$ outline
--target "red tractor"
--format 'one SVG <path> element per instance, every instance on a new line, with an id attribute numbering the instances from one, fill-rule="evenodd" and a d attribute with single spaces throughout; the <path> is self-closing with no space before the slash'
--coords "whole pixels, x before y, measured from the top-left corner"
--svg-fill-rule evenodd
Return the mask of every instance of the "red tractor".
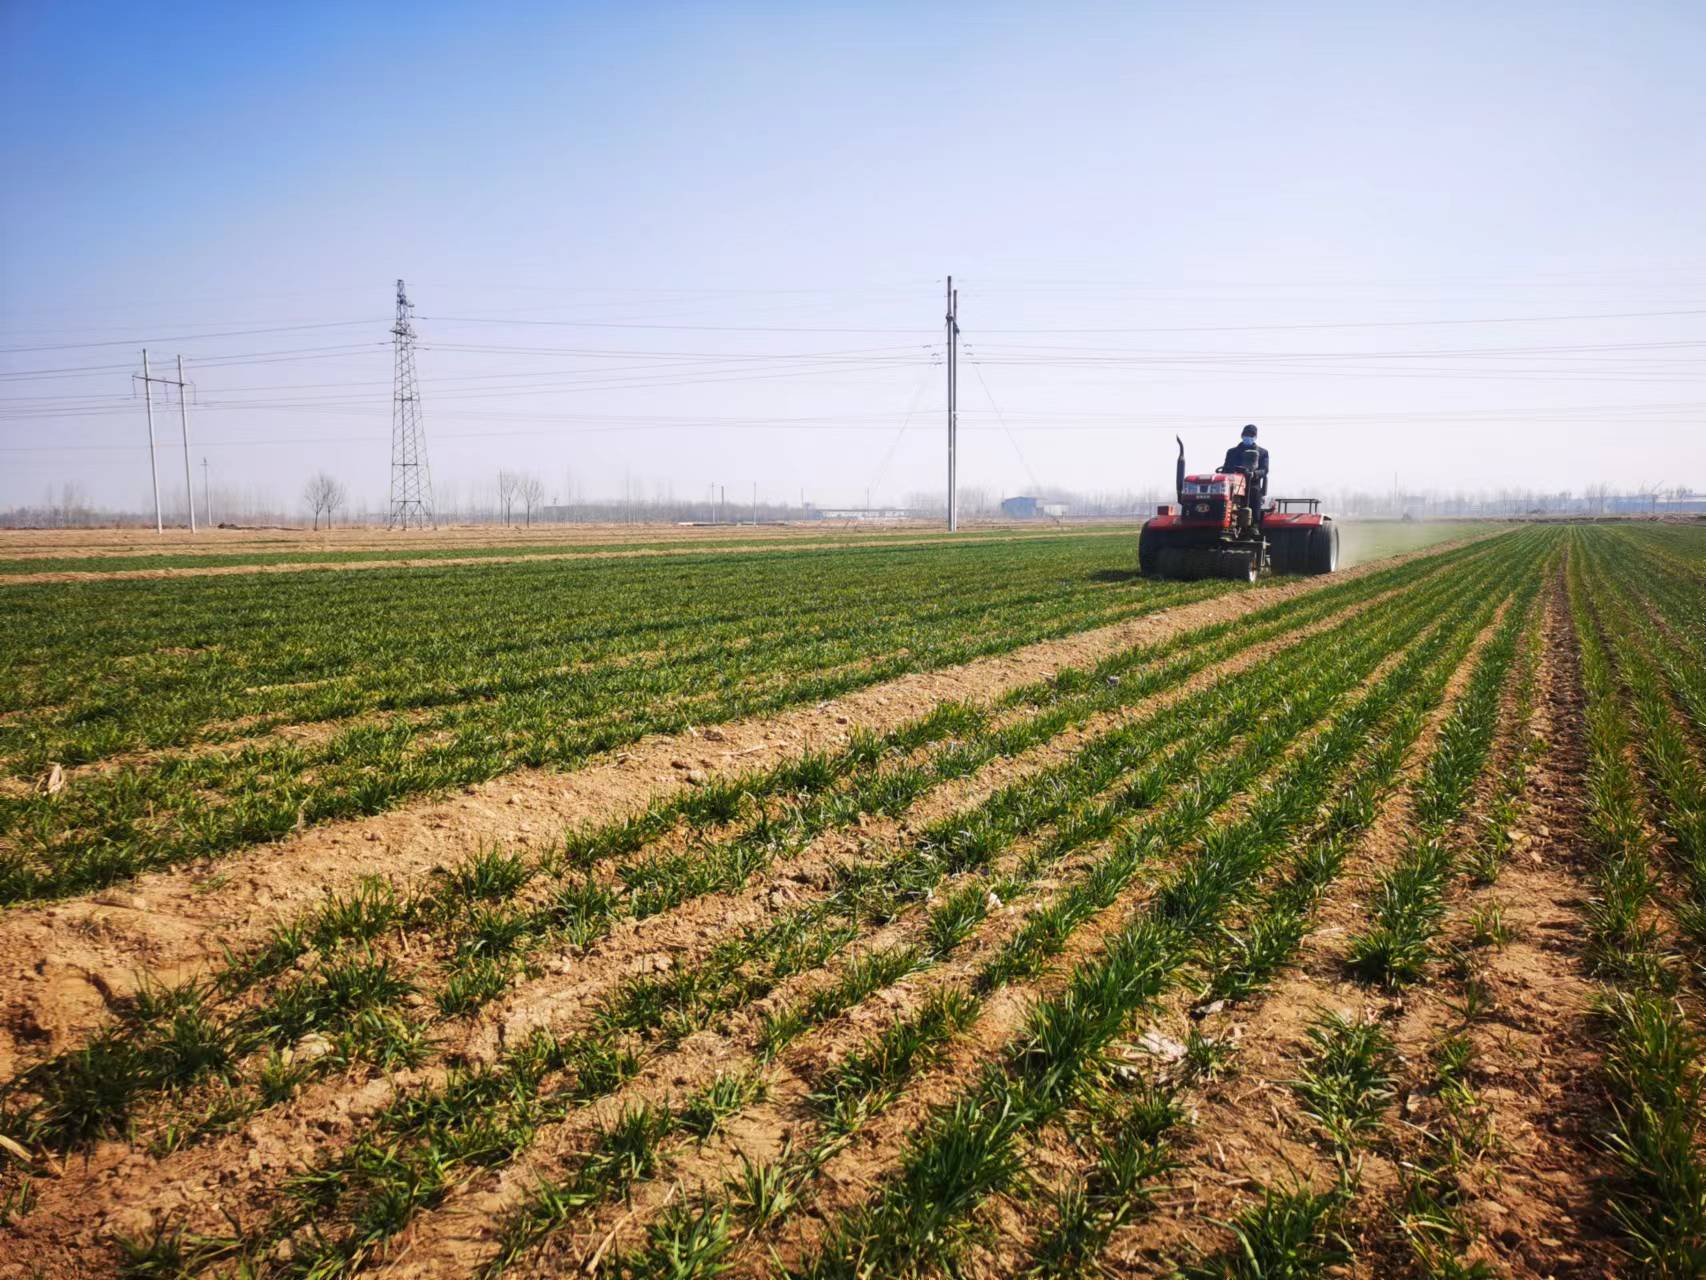
<path id="1" fill-rule="evenodd" d="M 1331 517 L 1321 513 L 1316 498 L 1279 498 L 1258 509 L 1244 472 L 1219 470 L 1210 475 L 1186 475 L 1183 443 L 1179 441 L 1176 481 L 1177 504 L 1162 505 L 1142 529 L 1139 541 L 1139 566 L 1144 575 L 1185 580 L 1220 577 L 1254 581 L 1268 573 L 1320 575 L 1333 572 L 1339 564 L 1339 532 Z"/>

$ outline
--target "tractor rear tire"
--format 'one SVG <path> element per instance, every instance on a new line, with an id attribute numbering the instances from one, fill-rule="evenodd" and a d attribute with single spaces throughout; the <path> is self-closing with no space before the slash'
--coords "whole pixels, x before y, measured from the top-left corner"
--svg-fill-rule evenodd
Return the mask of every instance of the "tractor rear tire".
<path id="1" fill-rule="evenodd" d="M 1146 577 L 1157 576 L 1157 559 L 1159 549 L 1156 544 L 1158 540 L 1147 527 L 1140 531 L 1138 554 L 1140 572 Z"/>
<path id="2" fill-rule="evenodd" d="M 1333 573 L 1338 568 L 1340 551 L 1338 526 L 1330 522 L 1325 522 L 1312 531 L 1308 546 L 1306 574 L 1323 575 Z"/>

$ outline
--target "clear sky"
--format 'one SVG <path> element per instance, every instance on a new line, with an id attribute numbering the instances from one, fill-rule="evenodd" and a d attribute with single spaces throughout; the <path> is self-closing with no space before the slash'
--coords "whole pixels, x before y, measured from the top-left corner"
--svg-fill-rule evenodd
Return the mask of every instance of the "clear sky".
<path id="1" fill-rule="evenodd" d="M 439 491 L 467 499 L 506 467 L 539 473 L 552 496 L 707 490 L 847 504 L 941 485 L 943 276 L 961 285 L 963 482 L 1010 494 L 1042 484 L 1108 490 L 1168 485 L 1175 430 L 1205 464 L 1254 420 L 1274 455 L 1276 490 L 1413 487 L 1706 485 L 1701 386 L 1706 339 L 1706 9 L 1697 3 L 939 5 L 101 5 L 0 2 L 0 506 L 32 501 L 70 479 L 99 501 L 142 507 L 148 490 L 143 410 L 130 381 L 145 340 L 157 368 L 185 356 L 197 471 L 292 502 L 309 472 L 324 466 L 373 504 L 387 486 L 393 281 L 403 276 L 416 303 L 428 444 Z M 169 506 L 182 499 L 182 457 L 161 450 Z M 176 406 L 156 413 L 162 442 L 176 444 Z"/>

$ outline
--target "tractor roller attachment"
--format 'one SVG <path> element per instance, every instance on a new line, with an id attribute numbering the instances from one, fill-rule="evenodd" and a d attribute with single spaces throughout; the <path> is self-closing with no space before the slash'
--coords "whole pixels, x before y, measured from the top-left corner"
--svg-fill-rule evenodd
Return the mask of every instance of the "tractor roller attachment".
<path id="1" fill-rule="evenodd" d="M 1254 583 L 1260 575 L 1260 559 L 1254 551 L 1197 547 L 1168 547 L 1157 552 L 1155 559 L 1156 573 L 1163 578 L 1188 581 L 1209 578 L 1223 578 Z"/>

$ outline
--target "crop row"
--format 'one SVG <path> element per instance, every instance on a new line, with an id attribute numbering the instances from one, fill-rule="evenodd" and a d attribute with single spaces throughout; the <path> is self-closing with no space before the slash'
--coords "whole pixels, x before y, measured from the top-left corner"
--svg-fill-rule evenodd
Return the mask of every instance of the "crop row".
<path id="1" fill-rule="evenodd" d="M 63 791 L 0 792 L 0 903 L 94 889 L 140 871 L 222 852 L 278 836 L 305 824 L 377 812 L 409 796 L 479 782 L 524 765 L 566 766 L 640 736 L 828 696 L 907 670 L 961 659 L 1194 598 L 1214 589 L 1200 584 L 1132 587 L 1089 584 L 1078 612 L 1056 583 L 1028 588 L 1023 574 L 991 571 L 987 599 L 937 619 L 931 637 L 872 637 L 885 623 L 843 583 L 847 632 L 821 644 L 788 636 L 788 618 L 771 618 L 775 639 L 754 640 L 755 610 L 730 625 L 750 643 L 696 640 L 696 648 L 674 650 L 655 664 L 604 662 L 566 671 L 558 663 L 505 693 L 501 678 L 477 697 L 457 686 L 455 704 L 424 720 L 409 716 L 347 728 L 313 744 L 269 740 L 230 750 L 199 750 L 138 764 L 120 764 L 78 777 Z M 885 644 L 901 644 L 897 653 L 847 666 L 842 662 L 866 646 L 880 654 Z M 934 573 L 908 589 L 933 594 L 940 588 Z M 224 646 L 207 665 L 227 681 Z M 435 671 L 422 687 L 442 686 L 449 677 Z M 131 689 L 140 698 L 148 682 L 138 679 Z M 538 666 L 538 653 L 528 649 L 526 663 Z"/>
<path id="2" fill-rule="evenodd" d="M 1440 730 L 1409 794 L 1403 848 L 1393 865 L 1376 877 L 1362 909 L 1366 920 L 1342 947 L 1343 972 L 1366 982 L 1399 987 L 1437 978 L 1446 894 L 1463 872 L 1496 873 L 1499 823 L 1507 819 L 1527 761 L 1526 703 L 1532 695 L 1533 614 L 1543 574 L 1531 571 L 1519 585 Z M 1420 1159 L 1406 1158 L 1384 1123 L 1396 1093 L 1399 1059 L 1390 1032 L 1378 1021 L 1330 1010 L 1318 1013 L 1308 1028 L 1290 1091 L 1333 1157 L 1337 1178 L 1328 1188 L 1273 1183 L 1234 1225 L 1235 1247 L 1195 1269 L 1198 1276 L 1316 1274 L 1351 1260 L 1348 1251 L 1370 1153 L 1391 1158 L 1406 1186 L 1400 1202 L 1378 1204 L 1374 1218 L 1393 1217 L 1422 1273 L 1437 1277 L 1475 1274 L 1459 1257 L 1474 1233 L 1460 1211 L 1454 1174 L 1467 1153 L 1463 1146 L 1427 1149 Z M 1461 1029 L 1435 1047 L 1436 1078 L 1450 1130 L 1469 1140 L 1475 1103 L 1465 1081 L 1471 1049 Z M 1502 726 L 1503 695 L 1515 670 L 1517 674 L 1507 769 L 1495 777 L 1488 771 Z M 1486 825 L 1468 821 L 1469 802 L 1482 790 L 1489 791 Z"/>
<path id="3" fill-rule="evenodd" d="M 747 643 L 760 633 L 774 651 L 791 637 L 822 666 L 820 646 L 851 628 L 874 627 L 860 639 L 866 651 L 887 652 L 886 638 L 931 640 L 942 623 L 1051 598 L 1067 614 L 1133 602 L 1131 583 L 1093 577 L 1107 563 L 1107 539 L 1074 537 L 1035 543 L 925 547 L 851 547 L 824 554 L 782 550 L 695 558 L 459 566 L 438 569 L 60 585 L 9 590 L 8 713 L 47 709 L 0 739 L 6 752 L 65 763 L 202 740 L 210 727 L 245 717 L 277 718 L 281 723 L 328 720 L 362 710 L 395 710 L 519 690 L 527 679 L 625 656 Z M 861 650 L 842 644 L 827 652 L 858 656 Z M 91 688 L 94 675 L 111 687 Z"/>
<path id="4" fill-rule="evenodd" d="M 1589 918 L 1591 956 L 1606 988 L 1602 1011 L 1603 1071 L 1612 1128 L 1607 1139 L 1623 1170 L 1610 1207 L 1636 1264 L 1653 1276 L 1698 1276 L 1706 1266 L 1706 1167 L 1699 1148 L 1706 1058 L 1672 958 L 1673 923 L 1665 907 L 1661 853 L 1653 831 L 1654 804 L 1673 819 L 1690 804 L 1686 770 L 1673 771 L 1666 690 L 1610 607 L 1619 594 L 1598 560 L 1597 539 L 1581 534 L 1573 540 L 1566 586 L 1580 657 L 1587 763 L 1588 828 L 1593 848 L 1594 898 Z M 1698 903 L 1698 866 L 1680 849 L 1687 908 Z M 1646 750 L 1635 738 L 1656 730 L 1664 740 Z"/>
<path id="5" fill-rule="evenodd" d="M 1120 775 L 1093 747 L 1075 780 L 1059 773 L 1029 789 L 1000 792 L 982 808 L 999 819 L 985 825 L 959 816 L 955 823 L 926 833 L 879 863 L 877 871 L 850 866 L 828 901 L 792 912 L 771 926 L 746 931 L 698 963 L 673 971 L 665 978 L 632 981 L 604 1004 L 589 1029 L 564 1039 L 542 1034 L 488 1068 L 450 1076 L 442 1086 L 404 1100 L 376 1122 L 374 1134 L 324 1172 L 299 1183 L 301 1207 L 284 1209 L 277 1225 L 229 1247 L 245 1249 L 297 1233 L 345 1220 L 344 1232 L 293 1252 L 292 1269 L 318 1272 L 357 1263 L 423 1205 L 438 1202 L 454 1182 L 490 1161 L 511 1159 L 541 1123 L 553 1123 L 613 1089 L 639 1069 L 641 1059 L 749 1006 L 798 974 L 816 969 L 871 927 L 911 909 L 947 875 L 992 877 L 994 856 L 1020 835 L 1055 820 L 1059 847 L 1027 871 L 1023 860 L 991 881 L 1010 896 L 1083 837 L 1121 812 L 1121 805 L 1083 808 Z M 877 959 L 857 956 L 821 995 L 772 1024 L 762 1037 L 774 1052 L 881 984 L 934 958 L 935 951 L 902 951 Z M 987 893 L 945 892 L 940 909 L 956 915 L 936 917 L 933 948 L 944 951 L 977 922 L 976 906 Z M 1352 619 L 1345 627 L 1417 626 L 1447 603 L 1451 590 L 1381 621 Z M 1242 771 L 1246 785 L 1277 745 L 1267 741 L 1259 753 L 1228 756 L 1227 768 Z M 1203 706 L 1189 707 L 1209 748 L 1228 716 L 1202 717 Z M 1154 737 L 1132 739 L 1124 770 L 1139 768 L 1156 746 Z M 1188 735 L 1167 759 L 1173 769 L 1193 767 L 1199 759 Z M 1046 952 L 1055 940 L 1038 930 L 1026 945 Z M 1260 695 L 1262 686 L 1233 681 L 1245 699 Z M 1154 803 L 1141 792 L 1124 798 L 1123 805 Z M 1072 801 L 1064 807 L 1049 794 L 1064 790 Z M 1150 796 L 1167 781 L 1165 774 L 1146 788 Z M 1493 579 L 1499 566 L 1487 564 L 1480 576 Z"/>

